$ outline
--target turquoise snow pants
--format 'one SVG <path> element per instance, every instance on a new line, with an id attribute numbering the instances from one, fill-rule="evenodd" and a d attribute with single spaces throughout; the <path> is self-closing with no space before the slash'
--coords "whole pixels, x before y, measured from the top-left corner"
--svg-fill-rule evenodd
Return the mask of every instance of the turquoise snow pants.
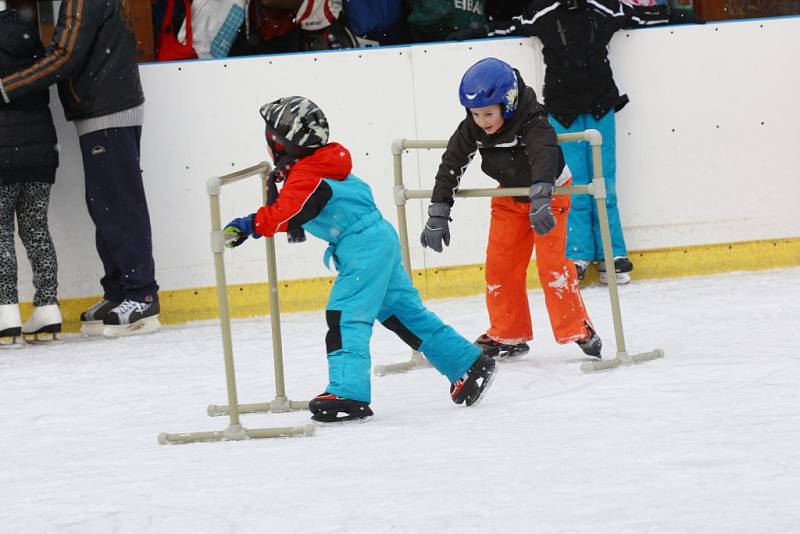
<path id="1" fill-rule="evenodd" d="M 597 121 L 590 113 L 579 115 L 569 128 L 565 128 L 550 114 L 549 121 L 558 134 L 583 131 L 591 128 L 600 131 L 603 141 L 602 147 L 603 173 L 606 184 L 606 204 L 609 222 L 613 256 L 627 256 L 627 249 L 624 238 L 617 204 L 616 183 L 615 130 L 615 114 L 613 110 Z M 568 221 L 566 256 L 574 260 L 604 260 L 598 216 L 594 198 L 590 195 L 574 195 Z M 582 141 L 561 144 L 565 159 L 573 175 L 573 185 L 586 185 L 592 181 L 591 144 Z"/>
<path id="2" fill-rule="evenodd" d="M 476 360 L 480 350 L 426 308 L 401 263 L 399 240 L 394 228 L 387 222 L 381 219 L 360 232 L 346 236 L 335 246 L 333 257 L 338 273 L 326 309 L 326 318 L 329 330 L 326 337 L 329 371 L 329 384 L 325 391 L 341 397 L 369 403 L 371 399 L 370 384 L 370 340 L 373 324 L 376 319 L 395 333 L 412 348 L 423 353 L 430 363 L 451 382 L 462 376 Z"/>

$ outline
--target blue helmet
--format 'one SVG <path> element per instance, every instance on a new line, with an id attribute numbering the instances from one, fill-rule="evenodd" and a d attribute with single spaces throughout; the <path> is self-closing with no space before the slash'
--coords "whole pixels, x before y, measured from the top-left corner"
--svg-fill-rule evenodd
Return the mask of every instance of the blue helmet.
<path id="1" fill-rule="evenodd" d="M 485 58 L 472 66 L 467 70 L 462 78 L 459 89 L 460 103 L 467 108 L 476 108 L 488 106 L 494 104 L 500 104 L 503 110 L 504 119 L 510 119 L 518 107 L 518 95 L 519 91 L 517 77 L 512 67 L 503 61 L 495 58 Z"/>

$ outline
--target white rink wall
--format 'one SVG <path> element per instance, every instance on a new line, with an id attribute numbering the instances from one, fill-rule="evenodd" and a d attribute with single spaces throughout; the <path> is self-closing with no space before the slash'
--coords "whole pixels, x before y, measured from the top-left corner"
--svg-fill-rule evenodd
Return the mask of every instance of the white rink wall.
<path id="1" fill-rule="evenodd" d="M 651 28 L 617 34 L 611 44 L 611 60 L 618 86 L 632 101 L 618 116 L 618 190 L 629 249 L 636 250 L 800 236 L 798 169 L 794 159 L 800 139 L 800 112 L 795 97 L 800 78 L 797 60 L 800 55 L 800 17 L 705 25 Z M 142 165 L 153 227 L 157 277 L 163 291 L 214 285 L 212 256 L 210 252 L 207 178 L 251 165 L 265 158 L 263 124 L 257 110 L 263 103 L 292 93 L 310 97 L 324 109 L 332 126 L 332 137 L 352 150 L 356 174 L 368 181 L 386 218 L 396 223 L 390 145 L 395 138 L 447 139 L 464 115 L 456 96 L 462 71 L 482 57 L 497 56 L 518 67 L 540 96 L 544 70 L 538 39 L 502 39 L 347 51 L 141 65 L 141 71 L 147 102 L 142 147 Z M 53 104 L 61 150 L 61 164 L 51 199 L 50 222 L 60 264 L 60 298 L 98 295 L 101 265 L 95 251 L 93 228 L 85 208 L 82 167 L 74 126 L 66 123 L 53 91 Z M 425 202 L 412 200 L 408 205 L 412 264 L 415 268 L 481 263 L 484 257 L 488 219 L 488 199 L 459 199 L 453 212 L 451 247 L 443 255 L 421 250 L 417 237 L 422 227 Z M 320 262 L 325 245 L 314 239 L 291 247 L 281 235 L 277 239 L 280 279 L 298 279 L 331 275 Z M 263 241 L 226 254 L 229 283 L 265 282 Z M 259 186 L 255 180 L 223 188 L 223 221 L 254 211 L 260 204 Z M 403 157 L 408 188 L 431 188 L 442 151 L 424 151 Z M 18 244 L 21 300 L 31 300 L 33 290 L 23 248 Z M 482 175 L 477 157 L 461 184 L 465 187 L 486 187 L 495 183 Z"/>

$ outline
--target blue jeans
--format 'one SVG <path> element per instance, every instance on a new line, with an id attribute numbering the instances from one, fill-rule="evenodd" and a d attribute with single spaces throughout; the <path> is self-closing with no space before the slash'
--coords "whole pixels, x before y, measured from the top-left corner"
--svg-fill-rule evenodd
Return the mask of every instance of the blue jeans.
<path id="1" fill-rule="evenodd" d="M 104 268 L 104 275 L 101 281 L 105 298 L 117 303 L 125 299 L 144 301 L 147 296 L 157 297 L 158 286 L 155 279 L 150 220 L 139 162 L 140 150 L 141 126 L 101 130 L 88 133 L 79 138 L 83 159 L 85 175 L 86 202 L 89 214 L 96 228 L 96 247 Z"/>

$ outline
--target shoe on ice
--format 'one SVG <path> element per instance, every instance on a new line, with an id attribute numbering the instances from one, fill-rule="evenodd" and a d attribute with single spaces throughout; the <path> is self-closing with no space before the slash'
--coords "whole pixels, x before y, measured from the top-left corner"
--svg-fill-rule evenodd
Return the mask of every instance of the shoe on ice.
<path id="1" fill-rule="evenodd" d="M 324 391 L 309 402 L 309 409 L 312 413 L 311 419 L 315 421 L 327 423 L 340 422 L 362 419 L 372 416 L 373 412 L 369 407 L 368 403 L 342 398 Z M 339 416 L 340 413 L 344 415 Z"/>
<path id="2" fill-rule="evenodd" d="M 489 388 L 496 375 L 496 361 L 483 351 L 465 374 L 450 385 L 450 391 L 451 399 L 457 404 L 466 403 L 466 407 L 475 405 L 480 401 L 485 390 Z"/>
<path id="3" fill-rule="evenodd" d="M 15 338 L 21 336 L 21 320 L 18 303 L 10 304 L 0 305 L 0 344 L 5 345 L 11 345 L 15 344 Z"/>
<path id="4" fill-rule="evenodd" d="M 38 336 L 42 334 L 52 335 L 52 339 L 55 339 L 55 334 L 61 332 L 62 320 L 60 309 L 58 304 L 52 304 L 41 306 L 34 306 L 32 315 L 22 326 L 22 333 L 26 336 L 32 336 L 38 340 Z"/>
<path id="5" fill-rule="evenodd" d="M 573 262 L 576 268 L 577 276 L 579 281 L 583 281 L 585 277 L 586 271 L 590 264 L 590 260 L 574 260 Z"/>
<path id="6" fill-rule="evenodd" d="M 626 284 L 630 282 L 630 273 L 633 268 L 633 263 L 626 257 L 618 256 L 614 258 L 614 262 L 617 284 L 622 285 Z M 597 264 L 597 268 L 600 275 L 600 281 L 603 285 L 608 283 L 608 277 L 605 266 L 604 260 L 599 260 Z"/>
<path id="7" fill-rule="evenodd" d="M 120 302 L 111 301 L 104 298 L 99 301 L 83 312 L 80 315 L 81 325 L 80 332 L 85 335 L 102 335 L 105 327 L 103 321 L 112 309 L 120 305 Z"/>
<path id="8" fill-rule="evenodd" d="M 600 337 L 595 333 L 594 329 L 587 326 L 590 334 L 585 338 L 576 342 L 583 352 L 588 356 L 597 358 L 601 358 L 602 341 Z"/>
<path id="9" fill-rule="evenodd" d="M 495 340 L 484 334 L 473 342 L 473 344 L 484 351 L 487 355 L 495 358 L 504 359 L 521 356 L 525 354 L 529 351 L 529 347 L 526 343 L 512 344 L 505 344 Z"/>
<path id="10" fill-rule="evenodd" d="M 149 296 L 142 302 L 126 299 L 116 307 L 109 311 L 103 320 L 104 327 L 103 336 L 112 337 L 148 333 L 158 330 L 161 325 L 158 318 L 160 311 L 158 299 Z"/>

